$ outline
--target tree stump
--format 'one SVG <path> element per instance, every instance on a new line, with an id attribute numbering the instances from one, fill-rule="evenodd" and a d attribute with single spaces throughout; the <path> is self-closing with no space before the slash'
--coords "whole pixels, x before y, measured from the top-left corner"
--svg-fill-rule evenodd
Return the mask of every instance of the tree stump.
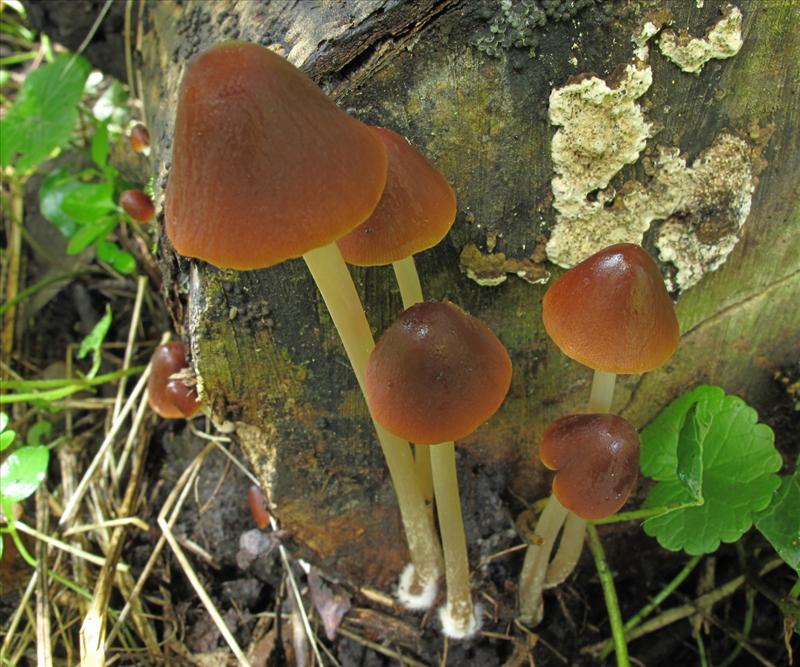
<path id="1" fill-rule="evenodd" d="M 472 540 L 511 523 L 481 522 L 486 487 L 498 498 L 507 491 L 531 501 L 549 492 L 536 452 L 537 439 L 550 420 L 583 409 L 591 379 L 590 371 L 564 357 L 545 335 L 539 314 L 547 282 L 593 250 L 620 241 L 640 242 L 658 259 L 676 301 L 683 338 L 677 354 L 658 372 L 620 378 L 613 410 L 641 427 L 673 398 L 699 383 L 716 383 L 763 409 L 775 398 L 774 370 L 797 359 L 800 324 L 800 146 L 796 137 L 800 118 L 800 38 L 795 0 L 725 4 L 721 0 L 529 3 L 388 0 L 319 2 L 187 2 L 144 2 L 138 15 L 139 84 L 151 133 L 159 203 L 169 175 L 172 127 L 178 86 L 187 59 L 220 40 L 241 39 L 272 46 L 318 81 L 340 106 L 367 123 L 388 127 L 408 137 L 450 179 L 460 201 L 456 223 L 443 243 L 416 258 L 427 299 L 449 299 L 488 324 L 508 348 L 515 366 L 511 391 L 499 414 L 457 446 L 466 515 L 470 518 Z M 394 497 L 367 410 L 334 329 L 302 261 L 293 260 L 263 271 L 226 272 L 176 255 L 163 235 L 158 246 L 167 299 L 177 327 L 189 341 L 203 396 L 217 422 L 232 422 L 280 523 L 291 536 L 295 551 L 332 575 L 359 585 L 389 586 L 407 559 Z M 402 311 L 391 268 L 352 269 L 374 333 L 378 334 Z"/>

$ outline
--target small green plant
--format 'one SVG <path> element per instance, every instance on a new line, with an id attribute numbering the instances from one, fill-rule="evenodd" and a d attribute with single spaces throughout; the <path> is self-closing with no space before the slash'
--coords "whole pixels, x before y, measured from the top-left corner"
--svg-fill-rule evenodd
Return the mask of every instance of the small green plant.
<path id="1" fill-rule="evenodd" d="M 15 537 L 13 504 L 23 501 L 34 493 L 41 482 L 45 479 L 49 460 L 49 448 L 41 443 L 42 437 L 46 437 L 52 431 L 52 425 L 48 422 L 40 421 L 29 429 L 26 445 L 18 448 L 9 454 L 0 466 L 0 506 L 8 524 L 7 530 Z M 9 420 L 7 413 L 0 413 L 0 451 L 7 450 L 16 440 L 16 432 L 8 428 Z M 3 543 L 0 539 L 0 556 L 2 556 Z"/>
<path id="2" fill-rule="evenodd" d="M 26 79 L 7 115 L 0 121 L 3 140 L 0 150 L 0 167 L 14 167 L 16 177 L 23 179 L 41 164 L 69 146 L 80 117 L 86 147 L 75 154 L 81 158 L 69 166 L 61 167 L 48 174 L 40 187 L 39 196 L 41 214 L 58 228 L 69 241 L 66 252 L 72 256 L 93 245 L 98 258 L 125 275 L 136 270 L 135 258 L 108 238 L 126 214 L 116 202 L 119 192 L 131 186 L 109 162 L 111 139 L 122 134 L 127 96 L 120 83 L 115 82 L 99 97 L 90 109 L 84 107 L 82 102 L 88 94 L 97 94 L 95 77 L 91 76 L 89 62 L 79 55 L 62 55 L 32 72 Z M 91 166 L 82 165 L 84 151 L 91 160 Z"/>
<path id="3" fill-rule="evenodd" d="M 751 528 L 758 513 L 770 505 L 774 493 L 781 483 L 778 474 L 783 461 L 774 446 L 774 435 L 769 427 L 758 422 L 758 414 L 739 397 L 728 395 L 719 387 L 703 385 L 681 396 L 671 404 L 642 432 L 641 473 L 658 481 L 645 500 L 644 508 L 670 507 L 675 508 L 646 520 L 643 527 L 647 534 L 656 538 L 661 546 L 670 550 L 684 549 L 690 555 L 712 553 L 722 542 L 733 543 Z"/>

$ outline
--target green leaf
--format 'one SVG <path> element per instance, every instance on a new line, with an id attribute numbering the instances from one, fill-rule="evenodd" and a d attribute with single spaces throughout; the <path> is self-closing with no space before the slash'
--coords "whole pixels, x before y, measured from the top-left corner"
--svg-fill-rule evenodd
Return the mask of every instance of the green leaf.
<path id="1" fill-rule="evenodd" d="M 100 238 L 104 238 L 115 228 L 117 224 L 116 220 L 106 220 L 100 220 L 97 224 L 85 225 L 81 226 L 71 239 L 67 247 L 67 254 L 72 255 L 77 254 Z"/>
<path id="2" fill-rule="evenodd" d="M 108 182 L 100 183 L 81 183 L 77 188 L 66 194 L 61 203 L 61 210 L 81 224 L 92 224 L 96 223 L 110 214 L 117 211 L 117 207 L 112 198 L 113 192 L 113 184 Z"/>
<path id="3" fill-rule="evenodd" d="M 757 413 L 738 397 L 725 395 L 720 388 L 700 387 L 672 403 L 652 424 L 661 424 L 664 432 L 649 427 L 642 432 L 642 455 L 647 455 L 648 469 L 658 472 L 661 480 L 651 491 L 644 504 L 645 508 L 685 504 L 693 505 L 646 520 L 643 526 L 646 534 L 656 537 L 662 547 L 672 550 L 682 549 L 693 555 L 714 552 L 721 542 L 734 542 L 751 527 L 755 513 L 766 507 L 781 480 L 776 473 L 781 467 L 781 458 L 774 446 L 774 437 L 770 428 L 757 422 Z M 701 472 L 702 504 L 697 504 L 689 485 L 679 478 L 678 470 L 680 465 L 687 480 L 697 467 L 687 456 L 681 464 L 678 453 L 680 437 L 689 438 L 692 431 L 698 439 L 701 456 Z M 685 418 L 694 404 L 695 408 L 693 429 L 678 427 L 680 414 Z M 673 462 L 672 475 L 668 475 L 666 468 L 669 461 Z M 684 453 L 690 450 L 689 444 L 683 444 Z"/>
<path id="4" fill-rule="evenodd" d="M 693 404 L 684 416 L 684 424 L 679 434 L 677 449 L 677 464 L 676 471 L 678 479 L 687 490 L 693 500 L 699 503 L 703 502 L 702 485 L 702 475 L 703 471 L 702 460 L 702 438 L 699 432 L 699 425 L 696 419 L 697 404 Z"/>
<path id="5" fill-rule="evenodd" d="M 104 315 L 97 323 L 92 330 L 82 341 L 77 354 L 78 359 L 84 359 L 91 350 L 93 357 L 92 367 L 86 378 L 92 379 L 95 376 L 100 365 L 101 360 L 100 349 L 110 327 L 112 319 L 112 312 L 110 306 L 106 303 L 106 310 Z"/>
<path id="6" fill-rule="evenodd" d="M 104 168 L 107 162 L 109 153 L 109 134 L 107 124 L 100 122 L 92 138 L 90 155 L 92 159 L 101 169 Z"/>
<path id="7" fill-rule="evenodd" d="M 136 261 L 132 254 L 125 251 L 120 251 L 112 261 L 111 263 L 114 268 L 124 274 L 132 274 L 136 269 Z"/>
<path id="8" fill-rule="evenodd" d="M 8 415 L 6 413 L 0 412 L 0 451 L 7 449 L 13 442 L 16 435 L 15 431 L 7 428 L 9 421 Z"/>
<path id="9" fill-rule="evenodd" d="M 41 446 L 34 447 L 23 447 L 11 453 L 0 466 L 0 491 L 6 503 L 19 502 L 33 494 L 40 483 L 45 479 L 49 458 L 49 451 L 47 447 Z"/>
<path id="10" fill-rule="evenodd" d="M 780 487 L 773 495 L 769 506 L 756 517 L 755 526 L 772 545 L 783 560 L 800 574 L 800 459 L 798 459 L 794 474 L 783 479 Z"/>
<path id="11" fill-rule="evenodd" d="M 48 438 L 51 434 L 53 429 L 53 425 L 50 421 L 39 420 L 28 429 L 26 435 L 26 444 L 30 446 L 38 446 L 43 444 L 41 439 Z"/>
<path id="12" fill-rule="evenodd" d="M 0 167 L 12 164 L 19 170 L 25 170 L 35 166 L 47 158 L 54 149 L 67 143 L 77 120 L 79 102 L 90 67 L 88 61 L 80 56 L 63 55 L 48 65 L 42 66 L 27 76 L 14 105 L 0 121 Z"/>
<path id="13" fill-rule="evenodd" d="M 64 168 L 60 168 L 47 176 L 40 187 L 39 194 L 40 210 L 43 216 L 57 227 L 65 237 L 70 238 L 75 232 L 77 228 L 77 222 L 60 208 L 65 197 L 80 186 L 81 182 Z"/>
<path id="14" fill-rule="evenodd" d="M 112 263 L 120 253 L 120 250 L 115 243 L 105 240 L 98 240 L 95 246 L 97 257 L 102 261 Z"/>
<path id="15" fill-rule="evenodd" d="M 695 404 L 703 402 L 703 421 L 707 422 L 709 415 L 713 414 L 725 395 L 724 391 L 717 386 L 702 385 L 682 395 L 661 412 L 641 433 L 641 454 L 640 467 L 644 475 L 656 480 L 668 480 L 675 479 L 678 462 L 677 451 L 680 434 L 685 422 L 686 414 Z"/>

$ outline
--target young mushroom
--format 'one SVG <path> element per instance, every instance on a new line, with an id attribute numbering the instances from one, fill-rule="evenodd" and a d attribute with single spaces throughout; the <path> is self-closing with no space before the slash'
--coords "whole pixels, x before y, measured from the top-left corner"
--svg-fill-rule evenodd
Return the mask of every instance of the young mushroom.
<path id="1" fill-rule="evenodd" d="M 150 144 L 150 135 L 146 126 L 141 123 L 137 123 L 131 130 L 129 134 L 129 143 L 132 149 L 136 152 L 141 152 L 148 148 Z"/>
<path id="2" fill-rule="evenodd" d="M 450 230 L 456 216 L 456 199 L 454 191 L 444 176 L 404 137 L 388 129 L 370 126 L 370 131 L 383 142 L 388 154 L 388 171 L 386 185 L 378 205 L 367 220 L 355 229 L 338 240 L 337 244 L 346 262 L 360 266 L 375 266 L 392 264 L 405 310 L 423 301 L 422 290 L 413 255 L 435 246 Z M 432 490 L 429 451 L 426 447 L 415 447 L 415 461 L 418 477 L 427 501 L 431 500 Z"/>
<path id="3" fill-rule="evenodd" d="M 464 438 L 495 413 L 502 403 L 510 386 L 512 367 L 507 351 L 488 327 L 450 302 L 418 304 L 405 311 L 382 335 L 370 357 L 366 375 L 367 398 L 374 417 L 390 431 L 419 445 L 431 445 L 431 461 L 436 504 L 444 552 L 448 603 L 439 611 L 443 630 L 450 638 L 465 638 L 477 631 L 480 623 L 470 593 L 468 561 L 456 472 L 453 441 Z"/>
<path id="4" fill-rule="evenodd" d="M 121 193 L 119 199 L 119 203 L 126 213 L 139 222 L 146 223 L 151 222 L 155 215 L 155 210 L 154 205 L 150 197 L 142 191 L 138 190 L 126 190 Z"/>
<path id="5" fill-rule="evenodd" d="M 186 385 L 181 376 L 187 369 L 186 352 L 184 344 L 178 341 L 173 341 L 156 347 L 151 359 L 151 371 L 147 387 L 149 405 L 159 416 L 169 419 L 191 418 L 199 411 L 201 404 L 194 388 Z"/>
<path id="6" fill-rule="evenodd" d="M 327 306 L 362 390 L 367 359 L 375 344 L 360 299 L 335 241 L 362 223 L 375 209 L 384 188 L 388 164 L 384 144 L 363 124 L 344 113 L 303 73 L 271 50 L 253 43 L 225 42 L 191 59 L 180 88 L 174 135 L 172 168 L 165 201 L 166 233 L 178 253 L 206 261 L 218 267 L 244 270 L 269 267 L 291 258 L 303 257 Z M 374 424 L 396 492 L 414 569 L 409 586 L 420 609 L 430 605 L 441 569 L 441 555 L 434 529 L 416 478 L 409 444 Z"/>
<path id="7" fill-rule="evenodd" d="M 595 370 L 588 407 L 588 413 L 607 413 L 611 408 L 616 374 L 643 373 L 661 366 L 677 348 L 680 333 L 672 302 L 665 288 L 659 268 L 643 248 L 633 244 L 617 244 L 598 252 L 562 275 L 548 290 L 544 297 L 542 315 L 546 331 L 563 353 Z M 550 498 L 538 522 L 532 545 L 527 552 L 520 581 L 520 611 L 523 621 L 536 625 L 541 619 L 541 594 L 543 587 L 557 585 L 571 573 L 579 557 L 584 537 L 586 518 L 564 507 L 554 493 Z M 548 564 L 550 552 L 563 524 L 564 532 L 556 557 Z"/>

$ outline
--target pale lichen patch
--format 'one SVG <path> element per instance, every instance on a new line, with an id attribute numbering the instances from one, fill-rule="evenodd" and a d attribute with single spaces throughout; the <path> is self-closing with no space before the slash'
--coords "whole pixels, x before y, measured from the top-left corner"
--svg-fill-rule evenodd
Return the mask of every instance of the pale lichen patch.
<path id="1" fill-rule="evenodd" d="M 685 72 L 698 74 L 709 60 L 729 58 L 737 54 L 743 44 L 742 33 L 742 12 L 736 7 L 728 4 L 723 10 L 723 17 L 709 30 L 704 38 L 692 38 L 685 32 L 676 35 L 673 31 L 664 31 L 659 40 L 659 48 L 664 56 L 674 63 Z"/>
<path id="2" fill-rule="evenodd" d="M 620 241 L 640 239 L 647 227 L 635 221 L 632 229 L 623 229 L 614 224 L 610 229 L 601 231 L 595 228 L 602 225 L 606 202 L 596 195 L 606 188 L 610 180 L 624 166 L 637 160 L 653 130 L 636 100 L 647 91 L 652 82 L 652 70 L 640 63 L 626 66 L 616 87 L 597 77 L 590 77 L 552 91 L 550 98 L 550 119 L 553 124 L 561 126 L 553 138 L 551 146 L 552 158 L 556 174 L 552 182 L 554 205 L 559 214 L 558 222 L 547 245 L 547 253 L 551 260 L 563 266 L 572 266 L 590 254 L 597 243 L 597 238 L 612 235 Z"/>
<path id="3" fill-rule="evenodd" d="M 673 263 L 677 272 L 668 287 L 684 290 L 698 282 L 702 276 L 720 267 L 738 242 L 739 231 L 749 215 L 754 187 L 754 167 L 751 148 L 745 140 L 731 134 L 723 134 L 688 168 L 683 167 L 675 149 L 672 159 L 677 163 L 674 182 L 667 185 L 668 189 L 681 191 L 680 203 L 659 230 L 656 242 L 661 260 Z"/>

